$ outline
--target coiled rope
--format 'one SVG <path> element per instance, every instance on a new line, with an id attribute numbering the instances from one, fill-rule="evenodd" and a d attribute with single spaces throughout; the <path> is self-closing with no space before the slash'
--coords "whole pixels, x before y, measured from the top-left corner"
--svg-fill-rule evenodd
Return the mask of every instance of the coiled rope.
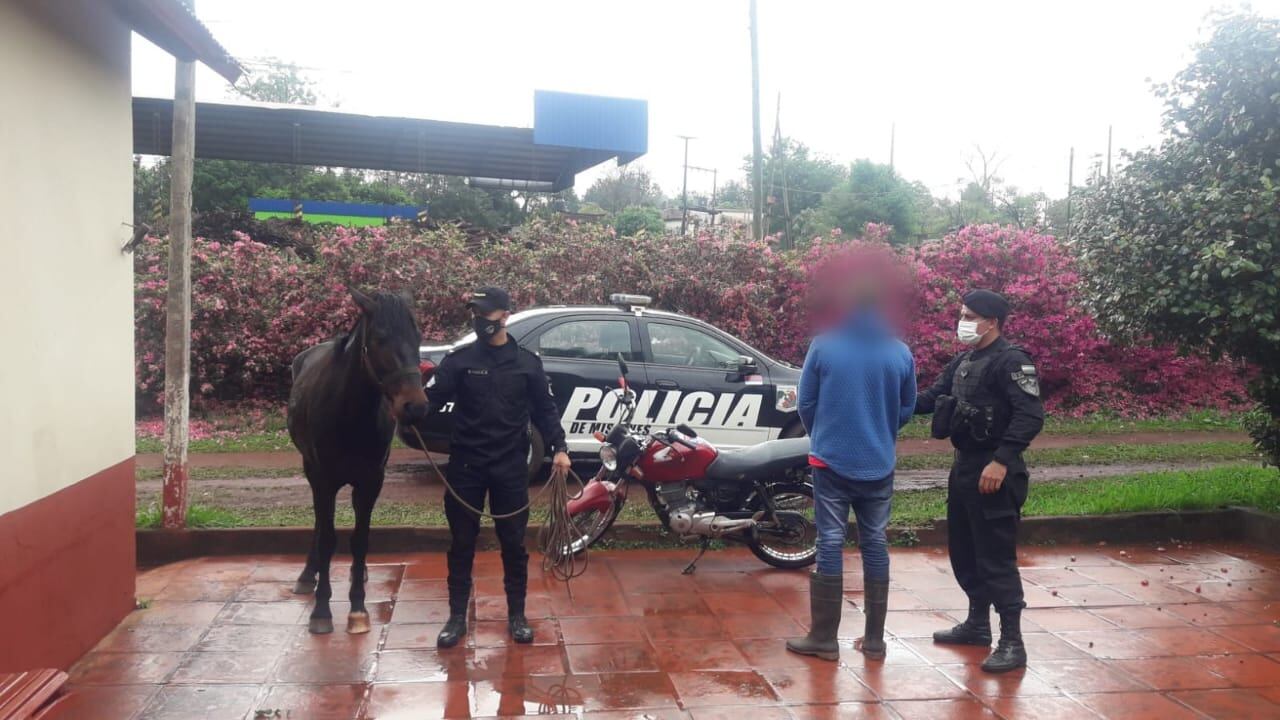
<path id="1" fill-rule="evenodd" d="M 567 507 L 569 502 L 581 496 L 586 486 L 572 469 L 564 470 L 554 467 L 548 480 L 537 493 L 523 507 L 511 512 L 498 514 L 488 513 L 470 504 L 458 494 L 426 449 L 426 444 L 417 428 L 410 426 L 427 460 L 449 493 L 462 507 L 481 518 L 488 518 L 495 521 L 512 518 L 530 510 L 533 503 L 544 495 L 549 495 L 547 519 L 540 529 L 538 535 L 538 548 L 543 557 L 542 562 L 543 571 L 566 583 L 585 572 L 588 561 L 587 548 L 584 542 L 580 552 L 574 552 L 574 544 L 584 537 L 574 524 Z M 566 480 L 571 474 L 579 486 L 578 493 L 570 495 Z"/>

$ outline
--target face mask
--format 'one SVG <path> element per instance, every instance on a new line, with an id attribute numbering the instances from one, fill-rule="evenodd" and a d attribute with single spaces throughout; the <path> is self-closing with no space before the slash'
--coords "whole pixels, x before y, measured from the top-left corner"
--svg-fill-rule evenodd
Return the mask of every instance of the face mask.
<path id="1" fill-rule="evenodd" d="M 960 320 L 957 325 L 957 337 L 959 341 L 966 345 L 976 345 L 984 335 L 978 332 L 978 321 L 972 321 Z"/>
<path id="2" fill-rule="evenodd" d="M 477 316 L 473 318 L 473 327 L 478 337 L 486 341 L 494 336 L 501 328 L 500 322 L 495 320 L 489 320 L 481 316 Z"/>

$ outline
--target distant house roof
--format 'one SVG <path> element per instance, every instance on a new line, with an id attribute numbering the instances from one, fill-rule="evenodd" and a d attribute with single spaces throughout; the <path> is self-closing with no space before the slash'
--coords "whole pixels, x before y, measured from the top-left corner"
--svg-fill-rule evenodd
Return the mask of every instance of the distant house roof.
<path id="1" fill-rule="evenodd" d="M 231 83 L 235 83 L 243 73 L 241 66 L 221 45 L 207 28 L 196 17 L 190 8 L 180 0 L 114 0 L 128 23 L 138 33 L 177 58 L 186 61 L 199 61 L 212 69 Z"/>
<path id="2" fill-rule="evenodd" d="M 573 186 L 575 174 L 614 157 L 623 165 L 647 151 L 647 104 L 643 101 L 538 91 L 535 95 L 535 128 L 493 126 L 398 117 L 369 116 L 288 105 L 196 103 L 195 156 L 201 158 L 354 168 L 549 182 L 553 192 Z M 134 153 L 166 156 L 172 149 L 172 100 L 135 97 L 133 101 Z"/>

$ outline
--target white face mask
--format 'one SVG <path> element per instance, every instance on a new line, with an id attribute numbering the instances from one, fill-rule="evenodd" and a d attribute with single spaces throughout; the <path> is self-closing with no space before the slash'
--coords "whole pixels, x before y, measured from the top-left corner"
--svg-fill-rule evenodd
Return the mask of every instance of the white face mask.
<path id="1" fill-rule="evenodd" d="M 978 332 L 978 321 L 960 320 L 957 325 L 957 337 L 959 341 L 966 345 L 975 345 L 982 339 L 983 335 Z"/>

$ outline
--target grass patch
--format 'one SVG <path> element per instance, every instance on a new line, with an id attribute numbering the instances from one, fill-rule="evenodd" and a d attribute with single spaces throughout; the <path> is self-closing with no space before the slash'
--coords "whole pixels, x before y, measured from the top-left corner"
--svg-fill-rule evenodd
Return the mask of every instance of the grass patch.
<path id="1" fill-rule="evenodd" d="M 1141 511 L 1206 509 L 1230 505 L 1254 507 L 1267 512 L 1280 512 L 1280 473 L 1275 469 L 1241 465 L 1207 469 L 1136 474 L 1079 481 L 1033 484 L 1023 514 L 1028 516 L 1103 514 Z M 312 526 L 313 518 L 310 506 L 291 506 L 232 509 L 196 504 L 188 511 L 189 528 L 278 527 Z M 945 516 L 945 489 L 898 492 L 894 498 L 891 525 L 899 527 L 918 527 L 930 525 L 933 519 Z M 381 526 L 396 525 L 439 527 L 447 525 L 441 506 L 435 501 L 430 504 L 406 503 L 379 503 L 375 509 L 372 524 Z M 625 506 L 620 522 L 657 523 L 650 509 L 643 503 L 632 502 Z M 137 510 L 138 528 L 158 528 L 161 520 L 159 508 L 153 504 Z M 354 522 L 351 507 L 339 505 L 337 515 L 338 527 L 350 527 Z M 534 507 L 531 521 L 537 525 L 546 519 L 545 507 Z"/>
<path id="2" fill-rule="evenodd" d="M 208 467 L 189 468 L 189 478 L 193 480 L 229 480 L 251 478 L 287 478 L 303 476 L 302 467 L 282 468 L 209 467 Z M 138 467 L 135 472 L 136 481 L 152 481 L 162 479 L 163 472 L 162 468 L 144 468 Z"/>
<path id="3" fill-rule="evenodd" d="M 1280 473 L 1276 469 L 1241 465 L 1207 469 L 1147 473 L 1067 482 L 1033 483 L 1023 512 L 1024 516 L 1109 514 L 1145 511 L 1206 509 L 1231 505 L 1253 507 L 1268 512 L 1280 512 Z M 924 526 L 945 515 L 945 488 L 899 492 L 894 497 L 891 524 L 898 526 Z"/>
<path id="4" fill-rule="evenodd" d="M 1030 466 L 1103 465 L 1121 463 L 1184 462 L 1219 462 L 1256 459 L 1258 455 L 1249 442 L 1213 441 L 1196 443 L 1126 445 L 1122 444 L 1102 444 L 1063 448 L 1029 449 L 1024 454 L 1024 458 Z M 948 452 L 900 457 L 897 463 L 897 470 L 947 469 L 952 463 L 952 454 Z"/>
<path id="5" fill-rule="evenodd" d="M 1238 432 L 1243 431 L 1242 415 L 1217 411 L 1194 411 L 1181 416 L 1137 419 L 1100 414 L 1079 418 L 1047 416 L 1043 434 L 1058 435 L 1103 435 L 1142 432 Z M 907 438 L 929 438 L 929 416 L 916 416 L 901 432 L 901 436 Z"/>

